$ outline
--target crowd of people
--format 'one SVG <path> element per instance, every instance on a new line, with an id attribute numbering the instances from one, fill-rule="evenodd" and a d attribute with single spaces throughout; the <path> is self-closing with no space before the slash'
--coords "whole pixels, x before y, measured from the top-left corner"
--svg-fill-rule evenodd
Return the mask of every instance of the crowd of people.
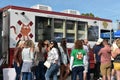
<path id="1" fill-rule="evenodd" d="M 13 65 L 16 71 L 16 80 L 33 80 L 35 77 L 35 80 L 66 80 L 69 75 L 71 75 L 71 80 L 91 80 L 91 78 L 90 73 L 93 72 L 94 76 L 92 80 L 120 80 L 120 39 L 116 39 L 113 43 L 112 45 L 108 43 L 108 40 L 100 38 L 97 41 L 93 47 L 94 48 L 91 48 L 87 39 L 81 40 L 77 40 L 74 42 L 74 46 L 72 46 L 72 49 L 69 55 L 67 45 L 67 40 L 64 38 L 62 38 L 59 46 L 55 40 L 44 40 L 46 41 L 40 40 L 37 45 L 36 47 L 35 44 L 32 40 L 21 41 L 23 40 L 18 41 L 14 53 Z M 93 71 L 91 71 L 90 66 L 90 58 L 89 54 L 91 50 L 93 53 L 95 68 L 94 66 Z M 58 74 L 59 72 L 59 76 L 58 78 Z"/>

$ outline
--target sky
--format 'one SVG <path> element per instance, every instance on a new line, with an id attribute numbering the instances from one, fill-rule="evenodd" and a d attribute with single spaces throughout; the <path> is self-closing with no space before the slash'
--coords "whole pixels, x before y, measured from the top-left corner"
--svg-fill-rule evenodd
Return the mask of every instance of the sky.
<path id="1" fill-rule="evenodd" d="M 25 7 L 29 7 L 39 4 L 46 5 L 51 7 L 53 11 L 60 12 L 67 9 L 77 10 L 81 13 L 92 13 L 96 16 L 98 17 L 112 20 L 113 22 L 114 27 L 118 26 L 117 25 L 117 20 L 120 21 L 120 0 L 0 0 L 0 8 L 4 7 L 8 5 L 20 6 Z"/>

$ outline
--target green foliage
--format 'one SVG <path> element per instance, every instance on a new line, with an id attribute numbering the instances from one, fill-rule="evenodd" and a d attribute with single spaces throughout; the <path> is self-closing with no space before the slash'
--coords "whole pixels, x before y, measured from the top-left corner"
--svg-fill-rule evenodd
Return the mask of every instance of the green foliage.
<path id="1" fill-rule="evenodd" d="M 83 16 L 95 17 L 93 13 L 84 13 L 80 14 Z"/>

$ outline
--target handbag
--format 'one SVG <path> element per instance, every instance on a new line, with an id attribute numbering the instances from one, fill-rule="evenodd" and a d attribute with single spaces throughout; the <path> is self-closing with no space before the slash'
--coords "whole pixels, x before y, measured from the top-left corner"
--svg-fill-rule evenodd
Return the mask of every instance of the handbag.
<path id="1" fill-rule="evenodd" d="M 44 62 L 44 66 L 46 66 L 48 68 L 50 68 L 51 64 L 50 62 L 46 61 Z"/>
<path id="2" fill-rule="evenodd" d="M 31 67 L 31 72 L 35 72 L 36 71 L 36 67 L 38 66 L 35 65 Z"/>

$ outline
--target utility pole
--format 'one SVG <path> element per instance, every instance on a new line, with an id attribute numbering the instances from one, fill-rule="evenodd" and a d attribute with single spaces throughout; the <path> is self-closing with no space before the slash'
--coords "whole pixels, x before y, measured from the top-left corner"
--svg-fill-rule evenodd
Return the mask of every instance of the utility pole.
<path id="1" fill-rule="evenodd" d="M 120 21 L 118 19 L 117 22 L 117 30 L 120 30 Z"/>

